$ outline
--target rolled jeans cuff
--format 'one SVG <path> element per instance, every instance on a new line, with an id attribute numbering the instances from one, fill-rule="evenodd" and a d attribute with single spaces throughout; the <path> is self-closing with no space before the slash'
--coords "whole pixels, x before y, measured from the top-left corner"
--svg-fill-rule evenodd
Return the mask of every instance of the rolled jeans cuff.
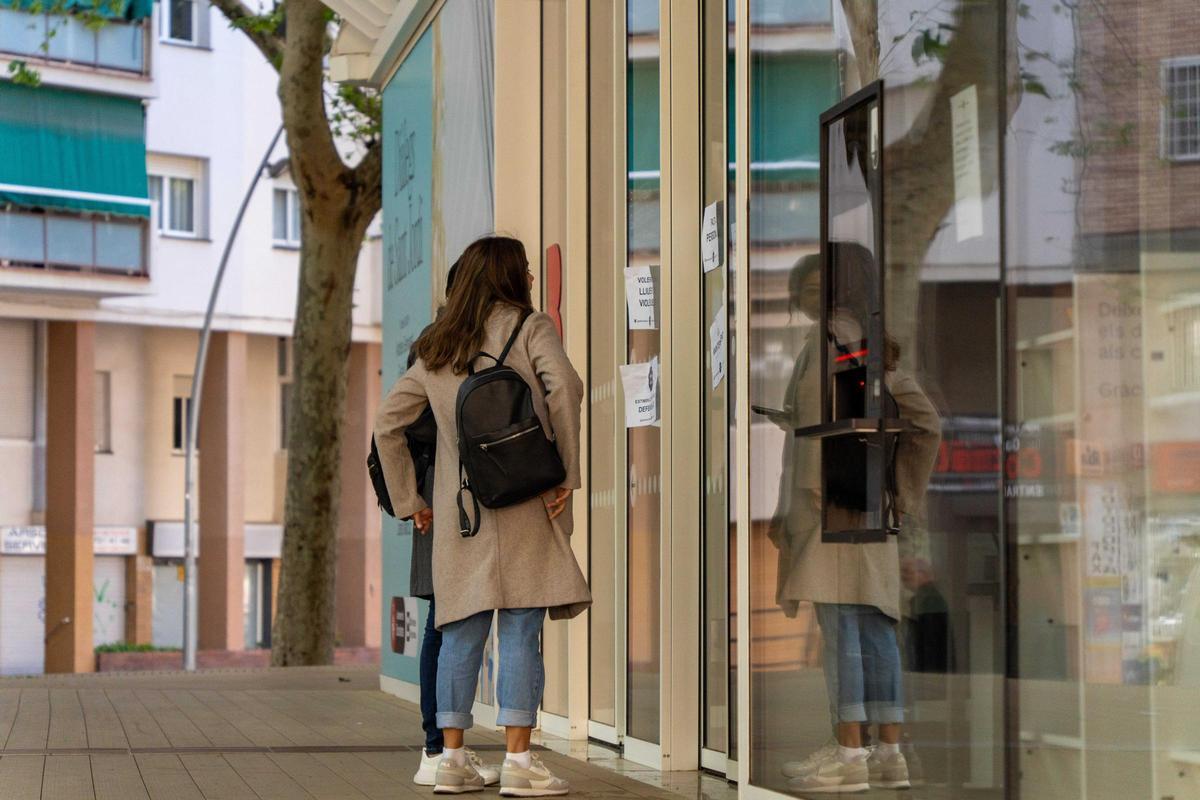
<path id="1" fill-rule="evenodd" d="M 533 727 L 536 723 L 536 711 L 528 711 L 522 710 L 501 708 L 498 712 L 496 722 L 497 726 L 529 727 Z"/>
<path id="2" fill-rule="evenodd" d="M 868 719 L 865 707 L 862 703 L 840 705 L 838 709 L 837 722 L 842 723 L 868 722 Z"/>
<path id="3" fill-rule="evenodd" d="M 878 724 L 898 724 L 904 722 L 904 711 L 902 707 L 890 702 L 867 702 L 867 721 Z"/>
<path id="4" fill-rule="evenodd" d="M 471 713 L 453 712 L 443 712 L 439 711 L 436 715 L 437 728 L 442 729 L 460 729 L 465 730 L 473 727 L 473 716 Z"/>

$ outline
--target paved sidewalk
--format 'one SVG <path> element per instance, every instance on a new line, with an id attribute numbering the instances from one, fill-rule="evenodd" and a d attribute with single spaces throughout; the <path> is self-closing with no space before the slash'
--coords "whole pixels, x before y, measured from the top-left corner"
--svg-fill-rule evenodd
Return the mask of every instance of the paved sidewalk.
<path id="1" fill-rule="evenodd" d="M 433 793 L 411 784 L 423 739 L 418 708 L 378 690 L 378 674 L 374 668 L 337 667 L 179 673 L 142 673 L 51 676 L 0 679 L 0 800 L 216 800 L 317 798 L 368 800 L 416 799 Z M 629 764 L 603 748 L 548 739 L 543 757 L 554 771 L 572 782 L 572 796 L 621 800 L 678 800 L 679 796 L 728 800 L 737 794 L 724 781 L 695 773 L 658 773 Z M 503 758 L 503 738 L 494 731 L 469 731 L 468 741 L 488 762 Z"/>

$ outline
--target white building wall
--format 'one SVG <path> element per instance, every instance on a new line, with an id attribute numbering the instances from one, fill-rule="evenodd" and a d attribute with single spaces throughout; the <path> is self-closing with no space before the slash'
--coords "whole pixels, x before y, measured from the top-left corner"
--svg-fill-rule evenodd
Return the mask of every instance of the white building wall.
<path id="1" fill-rule="evenodd" d="M 201 13 L 209 14 L 210 48 L 162 42 L 157 34 L 160 8 L 156 6 L 151 59 L 154 96 L 147 106 L 147 148 L 150 171 L 167 167 L 179 158 L 197 160 L 205 166 L 205 184 L 196 201 L 205 205 L 201 238 L 191 239 L 151 233 L 150 263 L 152 294 L 144 296 L 102 300 L 103 309 L 153 315 L 160 323 L 197 326 L 205 309 L 221 253 L 249 183 L 282 119 L 276 92 L 277 74 L 240 31 L 229 28 L 218 11 L 206 6 Z M 279 177 L 261 176 L 239 230 L 217 305 L 217 327 L 277 334 L 290 333 L 296 298 L 298 251 L 273 245 L 273 189 L 294 187 L 286 170 Z M 370 253 L 365 252 L 356 284 L 354 321 L 357 327 L 378 324 Z M 282 138 L 270 156 L 273 163 L 286 158 L 287 150 Z M 377 338 L 378 333 L 357 328 L 355 339 Z"/>

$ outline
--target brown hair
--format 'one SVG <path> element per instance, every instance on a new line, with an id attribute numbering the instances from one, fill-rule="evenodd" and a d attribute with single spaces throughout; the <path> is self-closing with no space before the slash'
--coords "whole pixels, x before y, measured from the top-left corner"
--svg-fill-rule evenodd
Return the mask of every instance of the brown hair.
<path id="1" fill-rule="evenodd" d="M 521 241 L 505 236 L 488 236 L 477 240 L 467 247 L 457 262 L 454 278 L 443 312 L 413 345 L 415 356 L 424 362 L 425 368 L 432 371 L 448 366 L 457 374 L 465 373 L 472 358 L 483 346 L 486 322 L 497 305 L 504 304 L 522 311 L 533 311 L 527 273 L 529 264 Z"/>

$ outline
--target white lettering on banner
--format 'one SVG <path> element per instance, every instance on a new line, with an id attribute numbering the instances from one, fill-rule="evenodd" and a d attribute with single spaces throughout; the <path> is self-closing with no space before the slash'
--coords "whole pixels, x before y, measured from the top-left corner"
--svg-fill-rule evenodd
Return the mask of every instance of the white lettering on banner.
<path id="1" fill-rule="evenodd" d="M 658 422 L 658 379 L 659 363 L 657 357 L 648 362 L 621 365 L 620 369 L 625 399 L 625 416 L 627 428 L 650 426 Z"/>
<path id="2" fill-rule="evenodd" d="M 955 202 L 955 222 L 957 242 L 983 235 L 982 185 L 981 178 L 977 91 L 973 84 L 951 97 L 951 115 Z"/>
<path id="3" fill-rule="evenodd" d="M 9 555 L 44 555 L 46 551 L 46 526 L 0 526 L 0 554 Z M 93 553 L 97 555 L 135 555 L 137 551 L 137 529 L 133 527 L 113 526 L 95 527 L 93 537 Z"/>
<path id="4" fill-rule="evenodd" d="M 653 330 L 657 328 L 657 307 L 655 274 L 656 266 L 629 266 L 624 268 L 628 314 L 629 330 Z"/>
<path id="5" fill-rule="evenodd" d="M 93 553 L 100 555 L 133 555 L 137 553 L 137 529 L 128 527 L 116 528 L 95 528 L 93 540 Z"/>
<path id="6" fill-rule="evenodd" d="M 720 267 L 724 262 L 723 211 L 723 201 L 716 201 L 705 208 L 703 213 L 701 234 L 702 238 L 701 247 L 703 272 L 707 273 Z"/>
<path id="7" fill-rule="evenodd" d="M 712 389 L 716 390 L 725 376 L 726 364 L 726 308 L 723 304 L 718 310 L 709 330 L 710 360 L 710 366 L 712 385 Z"/>
<path id="8" fill-rule="evenodd" d="M 45 553 L 46 532 L 44 526 L 13 526 L 0 528 L 0 553 L 7 555 L 41 555 Z"/>

